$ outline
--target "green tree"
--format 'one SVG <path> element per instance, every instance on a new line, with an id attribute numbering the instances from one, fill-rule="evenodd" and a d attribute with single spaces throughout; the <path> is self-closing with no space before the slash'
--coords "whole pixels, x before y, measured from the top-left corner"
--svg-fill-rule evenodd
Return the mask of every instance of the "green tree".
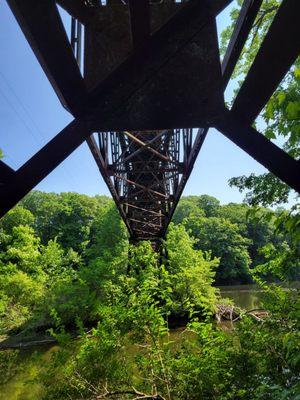
<path id="1" fill-rule="evenodd" d="M 88 247 L 87 254 L 88 259 L 95 260 L 98 258 L 102 258 L 111 260 L 111 258 L 126 253 L 127 255 L 128 247 L 128 237 L 127 230 L 112 200 L 98 210 L 97 216 L 95 217 L 91 226 L 91 239 Z"/>
<path id="2" fill-rule="evenodd" d="M 245 204 L 231 203 L 224 205 L 219 206 L 217 217 L 218 217 L 229 220 L 232 223 L 237 225 L 240 233 L 243 236 L 247 236 L 247 213 L 249 210 L 249 206 Z"/>
<path id="3" fill-rule="evenodd" d="M 197 240 L 196 247 L 202 251 L 211 252 L 212 256 L 220 258 L 220 264 L 216 274 L 216 281 L 219 283 L 246 282 L 249 280 L 249 271 L 250 259 L 247 248 L 250 244 L 249 240 L 241 236 L 239 232 L 238 226 L 225 219 L 215 217 L 198 219 L 192 217 L 183 221 L 185 226 Z"/>
<path id="4" fill-rule="evenodd" d="M 279 86 L 274 93 L 262 112 L 261 116 L 265 126 L 263 132 L 268 139 L 277 139 L 283 143 L 283 148 L 293 157 L 298 158 L 300 153 L 300 127 L 299 123 L 300 117 L 300 58 L 298 58 Z M 229 181 L 232 186 L 238 187 L 241 191 L 248 190 L 246 197 L 248 203 L 254 205 L 260 204 L 267 205 L 274 205 L 287 202 L 291 189 L 276 177 L 270 173 L 266 173 L 258 176 L 254 175 L 237 177 L 233 178 Z M 247 73 L 252 63 L 262 41 L 280 5 L 281 0 L 264 0 L 254 25 L 235 70 L 234 77 L 240 79 Z M 231 13 L 231 24 L 222 32 L 222 50 L 224 54 L 226 48 L 241 6 L 243 0 L 238 0 L 238 8 L 234 8 Z"/>
<path id="5" fill-rule="evenodd" d="M 60 227 L 55 220 L 56 214 L 60 211 L 63 206 L 59 199 L 59 195 L 54 193 L 47 193 L 39 191 L 32 191 L 21 201 L 21 205 L 32 213 L 35 217 L 35 221 L 34 228 L 37 234 L 40 238 L 42 243 L 45 244 L 50 240 L 58 236 Z"/>
<path id="6" fill-rule="evenodd" d="M 200 317 L 213 312 L 216 299 L 215 294 L 215 290 L 212 286 L 219 261 L 216 257 L 212 258 L 209 252 L 203 252 L 194 248 L 196 240 L 189 236 L 183 225 L 176 226 L 171 223 L 167 237 L 166 246 L 168 258 L 167 270 L 170 276 L 170 288 L 172 288 L 172 309 L 178 314 L 183 314 L 189 312 L 191 316 L 199 313 Z"/>
<path id="7" fill-rule="evenodd" d="M 45 193 L 37 191 L 32 191 L 21 202 L 24 207 L 31 211 L 35 218 L 35 229 L 43 244 L 47 244 L 49 240 L 53 240 L 56 238 L 59 243 L 65 248 L 72 248 L 76 251 L 83 253 L 90 241 L 90 232 L 91 226 L 101 204 L 97 198 L 93 198 L 88 196 L 75 193 L 63 193 L 59 194 L 51 193 Z"/>
<path id="8" fill-rule="evenodd" d="M 20 225 L 27 225 L 32 227 L 34 224 L 34 220 L 35 220 L 34 216 L 31 212 L 20 205 L 17 205 L 17 206 L 10 210 L 0 221 L 0 229 L 1 229 L 7 234 L 11 235 L 14 227 L 16 227 Z"/>
<path id="9" fill-rule="evenodd" d="M 196 216 L 201 217 L 205 215 L 204 210 L 203 210 L 199 207 L 198 200 L 197 202 L 198 198 L 197 196 L 190 196 L 186 197 L 182 197 L 179 202 L 177 206 L 172 220 L 175 224 L 181 224 L 185 217 L 186 218 L 192 215 Z"/>
<path id="10" fill-rule="evenodd" d="M 0 255 L 1 261 L 9 266 L 22 271 L 29 274 L 36 275 L 40 274 L 42 271 L 39 264 L 40 249 L 40 239 L 36 236 L 34 231 L 31 227 L 27 226 L 20 225 L 13 228 L 12 234 L 9 242 L 7 245 L 6 252 Z"/>
<path id="11" fill-rule="evenodd" d="M 5 332 L 17 329 L 23 325 L 31 318 L 41 301 L 43 296 L 46 277 L 42 270 L 39 263 L 40 249 L 40 240 L 36 236 L 32 228 L 28 226 L 20 225 L 12 228 L 12 234 L 7 236 L 5 246 L 5 251 L 0 254 L 0 331 Z"/>
<path id="12" fill-rule="evenodd" d="M 199 206 L 204 212 L 206 217 L 212 217 L 217 216 L 217 213 L 220 206 L 220 202 L 215 197 L 207 195 L 202 195 L 198 198 L 197 202 Z"/>
<path id="13" fill-rule="evenodd" d="M 220 217 L 228 219 L 231 222 L 237 225 L 240 235 L 250 240 L 249 241 L 248 250 L 251 260 L 251 268 L 265 261 L 264 260 L 264 256 L 260 249 L 270 243 L 274 246 L 277 246 L 284 238 L 277 232 L 270 216 L 274 213 L 272 211 L 265 208 L 259 207 L 257 209 L 257 213 L 255 217 L 251 211 L 252 209 L 248 205 L 244 204 L 229 203 L 220 207 L 218 213 Z M 264 215 L 270 217 L 264 219 Z"/>
<path id="14" fill-rule="evenodd" d="M 61 228 L 57 238 L 64 248 L 72 248 L 76 251 L 83 252 L 90 241 L 90 230 L 94 219 L 98 210 L 98 203 L 96 199 L 85 195 L 80 195 L 76 193 L 62 193 L 59 199 L 63 207 L 56 216 L 55 222 Z"/>
<path id="15" fill-rule="evenodd" d="M 50 240 L 46 246 L 42 246 L 40 252 L 39 263 L 43 270 L 47 275 L 49 279 L 54 279 L 59 276 L 62 277 L 66 274 L 72 274 L 72 271 L 77 271 L 82 265 L 82 260 L 79 254 L 73 250 L 69 248 L 66 252 L 56 240 Z"/>

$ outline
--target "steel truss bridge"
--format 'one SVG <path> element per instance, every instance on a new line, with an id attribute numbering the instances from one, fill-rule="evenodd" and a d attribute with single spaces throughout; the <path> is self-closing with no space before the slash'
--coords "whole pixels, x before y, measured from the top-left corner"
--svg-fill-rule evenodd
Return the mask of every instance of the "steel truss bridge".
<path id="1" fill-rule="evenodd" d="M 224 92 L 261 8 L 262 0 L 244 0 L 224 58 L 221 64 L 217 36 L 216 17 L 232 0 L 188 0 L 184 1 L 164 0 L 6 0 L 62 104 L 74 117 L 73 121 L 22 166 L 16 171 L 0 160 L 0 215 L 3 215 L 86 140 L 94 158 L 127 227 L 132 241 L 145 240 L 157 241 L 164 235 L 210 127 L 214 127 L 295 190 L 300 192 L 300 164 L 251 126 L 300 53 L 300 0 L 283 0 L 230 109 L 225 107 Z M 68 36 L 63 24 L 58 7 L 63 8 L 71 17 L 71 32 Z"/>

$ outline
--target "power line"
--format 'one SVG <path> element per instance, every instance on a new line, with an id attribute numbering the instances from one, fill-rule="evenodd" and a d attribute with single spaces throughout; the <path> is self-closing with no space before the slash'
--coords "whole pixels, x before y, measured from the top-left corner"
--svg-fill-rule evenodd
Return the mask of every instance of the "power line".
<path id="1" fill-rule="evenodd" d="M 45 139 L 39 128 L 27 109 L 22 102 L 13 88 L 9 83 L 7 79 L 1 71 L 0 70 L 0 75 L 5 83 L 19 104 L 23 111 L 30 120 L 35 129 L 38 133 L 40 137 L 44 140 Z"/>
<path id="2" fill-rule="evenodd" d="M 23 124 L 26 129 L 33 138 L 38 145 L 42 145 L 45 139 L 44 135 L 41 132 L 39 128 L 27 109 L 26 108 L 23 103 L 14 90 L 2 72 L 0 70 L 0 75 L 2 79 L 5 83 L 7 87 L 13 95 L 16 100 L 23 111 L 31 122 L 35 129 L 39 135 L 39 137 L 36 136 L 23 117 L 18 110 L 10 100 L 8 96 L 0 88 L 0 92 L 2 96 L 12 109 L 18 117 Z M 66 180 L 71 180 L 73 188 L 74 190 L 77 185 L 75 181 L 74 176 L 66 166 L 62 171 L 65 176 Z"/>
<path id="3" fill-rule="evenodd" d="M 37 144 L 40 144 L 40 140 L 32 131 L 22 116 L 17 109 L 6 95 L 0 88 L 0 92 L 2 96 L 18 117 L 21 122 L 22 122 L 26 129 L 29 133 L 34 139 Z"/>

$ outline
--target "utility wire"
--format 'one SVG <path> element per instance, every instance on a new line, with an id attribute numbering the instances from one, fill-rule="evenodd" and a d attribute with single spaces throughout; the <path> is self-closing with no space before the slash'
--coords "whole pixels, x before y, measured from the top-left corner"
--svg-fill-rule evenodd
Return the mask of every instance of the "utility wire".
<path id="1" fill-rule="evenodd" d="M 34 140 L 39 146 L 44 144 L 45 138 L 41 131 L 34 120 L 29 112 L 8 81 L 2 72 L 0 70 L 0 75 L 2 79 L 5 83 L 10 92 L 11 92 L 26 116 L 31 122 L 39 136 L 38 138 L 34 133 L 18 110 L 10 100 L 8 96 L 0 88 L 0 92 L 2 96 L 18 117 L 23 124 L 26 129 L 33 138 Z M 62 171 L 66 178 L 72 182 L 73 190 L 77 187 L 74 176 L 70 171 L 68 167 L 65 167 Z M 13 158 L 9 157 L 11 160 Z"/>
<path id="2" fill-rule="evenodd" d="M 3 80 L 8 88 L 11 92 L 26 115 L 31 122 L 37 132 L 44 142 L 45 138 L 41 131 L 32 117 L 27 109 L 22 102 L 13 88 L 9 83 L 7 79 L 1 71 L 0 70 L 0 75 Z"/>
<path id="3" fill-rule="evenodd" d="M 26 129 L 33 138 L 36 143 L 39 144 L 41 143 L 40 140 L 32 131 L 25 120 L 14 105 L 10 100 L 9 98 L 0 88 L 0 92 L 2 96 L 7 103 L 15 113 L 18 117 L 21 122 L 22 122 Z"/>

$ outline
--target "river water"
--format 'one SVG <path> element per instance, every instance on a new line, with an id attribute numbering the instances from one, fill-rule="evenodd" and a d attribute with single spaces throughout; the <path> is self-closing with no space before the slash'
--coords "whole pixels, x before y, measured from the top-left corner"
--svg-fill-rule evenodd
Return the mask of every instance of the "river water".
<path id="1" fill-rule="evenodd" d="M 222 298 L 228 298 L 234 301 L 234 304 L 239 307 L 248 310 L 258 308 L 259 309 L 263 294 L 261 289 L 256 285 L 236 285 L 234 286 L 223 286 L 219 287 L 221 294 Z"/>
<path id="2" fill-rule="evenodd" d="M 52 353 L 58 349 L 58 346 L 45 346 L 28 350 L 22 350 L 22 355 L 21 362 L 24 363 L 24 371 L 16 376 L 0 387 L 0 400 L 37 400 L 41 397 L 42 389 L 40 385 L 36 382 L 27 382 L 35 378 L 41 363 L 48 363 Z M 247 310 L 259 308 L 263 293 L 256 285 L 237 285 L 235 286 L 225 286 L 219 287 L 222 297 L 231 299 L 234 301 L 235 305 Z M 32 352 L 36 352 L 40 357 L 35 360 L 31 358 Z"/>
<path id="3" fill-rule="evenodd" d="M 56 345 L 46 345 L 44 346 L 40 346 L 28 349 L 21 350 L 18 357 L 18 362 L 21 364 L 22 372 L 18 373 L 10 380 L 0 387 L 0 400 L 39 400 L 42 394 L 43 386 L 34 380 L 42 366 L 50 360 L 52 354 L 60 348 Z"/>

